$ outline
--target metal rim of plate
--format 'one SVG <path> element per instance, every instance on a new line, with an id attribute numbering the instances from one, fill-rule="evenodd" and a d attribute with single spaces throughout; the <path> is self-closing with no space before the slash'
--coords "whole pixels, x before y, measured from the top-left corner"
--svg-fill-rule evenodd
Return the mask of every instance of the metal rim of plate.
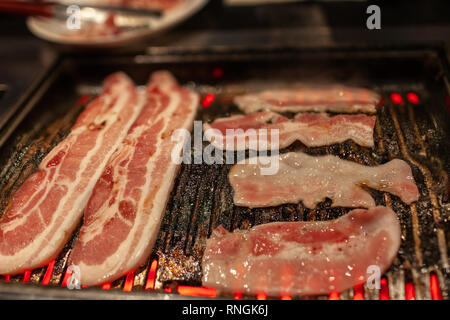
<path id="1" fill-rule="evenodd" d="M 133 31 L 128 31 L 114 35 L 92 38 L 93 39 L 72 38 L 59 31 L 64 30 L 70 34 L 64 23 L 55 20 L 51 18 L 37 17 L 29 17 L 26 22 L 29 29 L 35 36 L 51 42 L 67 45 L 85 47 L 111 47 L 123 45 L 147 37 L 156 36 L 170 28 L 174 27 L 200 10 L 207 4 L 208 0 L 187 0 L 187 1 L 172 9 L 163 14 L 163 16 L 158 18 L 150 18 L 151 23 L 155 27 Z"/>

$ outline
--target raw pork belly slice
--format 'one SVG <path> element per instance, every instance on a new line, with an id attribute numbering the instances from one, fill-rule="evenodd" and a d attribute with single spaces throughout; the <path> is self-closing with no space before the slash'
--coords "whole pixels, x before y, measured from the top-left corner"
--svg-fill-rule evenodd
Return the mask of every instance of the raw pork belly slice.
<path id="1" fill-rule="evenodd" d="M 246 113 L 252 113 L 261 110 L 269 110 L 277 112 L 300 112 L 311 111 L 320 112 L 325 111 L 349 113 L 355 113 L 359 112 L 368 113 L 376 113 L 376 107 L 380 100 L 380 96 L 376 93 L 364 88 L 357 88 L 334 85 L 325 87 L 302 87 L 294 89 L 289 89 L 269 90 L 258 93 L 252 93 L 236 96 L 233 101 L 240 109 Z"/>
<path id="2" fill-rule="evenodd" d="M 332 206 L 337 207 L 375 207 L 375 201 L 368 192 L 359 187 L 363 185 L 375 189 L 392 193 L 408 204 L 418 200 L 419 193 L 409 166 L 405 161 L 398 159 L 392 160 L 382 165 L 372 167 L 362 165 L 330 155 L 322 156 L 311 156 L 301 152 L 291 152 L 276 156 L 253 158 L 253 165 L 247 158 L 233 166 L 229 173 L 229 180 L 234 191 L 234 203 L 239 206 L 254 207 L 266 207 L 302 201 L 306 207 L 313 208 L 327 197 L 333 201 Z M 267 167 L 266 163 L 275 166 L 278 160 L 278 171 L 272 175 L 261 175 L 261 168 Z"/>
<path id="3" fill-rule="evenodd" d="M 46 156 L 40 165 L 38 171 L 30 176 L 16 192 L 7 211 L 0 222 L 0 274 L 15 274 L 44 265 L 56 257 L 78 224 L 90 195 L 109 158 L 122 140 L 139 113 L 145 101 L 144 95 L 138 93 L 132 81 L 124 73 L 115 73 L 105 80 L 103 93 L 88 105 L 78 118 L 69 135 Z"/>
<path id="4" fill-rule="evenodd" d="M 274 147 L 284 148 L 298 140 L 310 147 L 324 146 L 342 142 L 351 139 L 361 146 L 370 147 L 374 146 L 373 133 L 376 117 L 364 115 L 338 115 L 330 118 L 327 114 L 300 113 L 292 120 L 273 112 L 260 112 L 247 115 L 239 115 L 217 119 L 210 124 L 204 124 L 205 137 L 216 147 L 225 150 L 242 150 L 251 149 L 266 150 Z M 272 130 L 279 130 L 278 140 L 273 145 L 271 136 Z M 267 141 L 267 143 L 257 144 L 260 140 Z M 260 129 L 265 129 L 261 136 Z"/>
<path id="5" fill-rule="evenodd" d="M 334 291 L 341 292 L 365 281 L 373 272 L 368 266 L 379 266 L 380 275 L 389 267 L 399 248 L 401 231 L 397 216 L 389 207 L 376 207 L 368 210 L 360 209 L 353 210 L 348 214 L 332 221 L 296 222 L 277 222 L 260 225 L 248 230 L 241 230 L 230 233 L 220 226 L 207 241 L 202 263 L 203 275 L 203 285 L 215 287 L 224 291 L 257 294 L 263 292 L 271 296 L 290 295 L 309 295 L 326 294 Z"/>
<path id="6" fill-rule="evenodd" d="M 101 177 L 95 187 L 84 214 L 84 224 L 81 229 L 79 237 L 71 253 L 69 264 L 77 265 L 80 269 L 82 285 L 94 285 L 114 280 L 141 265 L 150 254 L 158 233 L 160 224 L 179 166 L 171 161 L 171 154 L 176 142 L 171 141 L 171 134 L 178 129 L 191 129 L 198 105 L 199 98 L 197 94 L 179 86 L 174 78 L 168 72 L 160 71 L 153 74 L 148 86 L 147 103 L 126 137 L 109 161 Z"/>

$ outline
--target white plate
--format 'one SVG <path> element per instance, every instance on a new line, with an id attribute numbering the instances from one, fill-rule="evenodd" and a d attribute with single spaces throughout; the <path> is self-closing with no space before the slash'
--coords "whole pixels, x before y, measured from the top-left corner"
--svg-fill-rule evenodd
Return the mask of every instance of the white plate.
<path id="1" fill-rule="evenodd" d="M 78 32 L 67 29 L 65 22 L 53 18 L 37 17 L 29 17 L 27 20 L 27 26 L 34 35 L 48 41 L 69 45 L 97 47 L 102 46 L 117 46 L 147 37 L 156 35 L 163 31 L 176 25 L 194 14 L 202 8 L 209 0 L 185 0 L 184 2 L 165 12 L 162 17 L 152 19 L 151 27 L 134 31 L 128 31 L 113 35 L 86 38 L 78 37 L 73 37 L 67 36 L 72 32 Z"/>

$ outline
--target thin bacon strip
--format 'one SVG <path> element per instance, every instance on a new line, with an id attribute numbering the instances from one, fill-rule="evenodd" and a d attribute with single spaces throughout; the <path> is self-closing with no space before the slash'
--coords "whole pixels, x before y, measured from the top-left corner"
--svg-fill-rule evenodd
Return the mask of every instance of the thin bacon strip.
<path id="1" fill-rule="evenodd" d="M 376 93 L 367 89 L 342 86 L 336 85 L 319 87 L 301 87 L 294 89 L 289 89 L 269 90 L 257 93 L 252 93 L 236 96 L 234 99 L 235 104 L 246 113 L 252 113 L 262 110 L 280 112 L 299 112 L 312 111 L 319 112 L 328 111 L 342 113 L 355 113 L 359 112 L 368 113 L 376 113 L 376 107 L 380 100 L 380 96 Z"/>
<path id="2" fill-rule="evenodd" d="M 233 166 L 229 173 L 229 179 L 234 192 L 234 203 L 239 206 L 256 207 L 266 207 L 302 201 L 306 207 L 313 208 L 326 198 L 331 198 L 333 207 L 362 207 L 369 208 L 375 206 L 375 202 L 371 195 L 359 186 L 365 186 L 394 194 L 408 204 L 418 200 L 419 194 L 411 169 L 405 161 L 398 159 L 392 160 L 382 165 L 370 167 L 351 162 L 332 155 L 320 156 L 311 156 L 301 152 L 290 152 L 277 156 L 252 158 L 246 159 Z M 272 174 L 265 174 L 261 169 L 273 168 Z"/>
<path id="3" fill-rule="evenodd" d="M 56 257 L 71 235 L 78 223 L 91 193 L 108 160 L 123 138 L 141 110 L 144 101 L 143 96 L 138 94 L 132 81 L 124 73 L 115 73 L 106 79 L 103 93 L 90 103 L 78 118 L 69 135 L 61 142 L 44 158 L 37 171 L 26 180 L 14 195 L 8 210 L 0 222 L 0 274 L 15 274 L 44 265 Z"/>
<path id="4" fill-rule="evenodd" d="M 283 148 L 288 146 L 297 140 L 309 147 L 315 147 L 341 143 L 350 139 L 362 146 L 373 147 L 374 143 L 373 136 L 373 130 L 375 125 L 376 117 L 364 115 L 339 115 L 330 117 L 326 114 L 300 113 L 292 120 L 273 112 L 259 112 L 254 114 L 240 115 L 217 119 L 210 124 L 204 123 L 205 137 L 215 146 L 223 150 L 244 150 L 249 149 L 266 150 L 276 146 Z M 278 139 L 274 141 L 274 133 L 278 133 Z"/>
<path id="5" fill-rule="evenodd" d="M 126 138 L 111 158 L 93 192 L 85 211 L 85 220 L 71 254 L 69 263 L 79 266 L 81 274 L 81 283 L 90 286 L 114 280 L 134 269 L 144 262 L 150 254 L 158 233 L 160 224 L 179 165 L 171 160 L 171 152 L 178 143 L 170 139 L 176 129 L 191 129 L 199 101 L 199 95 L 179 86 L 174 78 L 168 72 L 156 72 L 152 76 L 148 86 L 147 104 L 130 130 Z"/>
<path id="6" fill-rule="evenodd" d="M 260 225 L 247 230 L 238 230 L 230 233 L 221 227 L 217 228 L 207 241 L 202 263 L 203 273 L 203 285 L 213 287 L 226 292 L 243 292 L 249 294 L 265 293 L 271 296 L 314 295 L 341 292 L 365 281 L 371 275 L 378 271 L 380 275 L 389 267 L 399 248 L 401 232 L 400 225 L 395 213 L 388 207 L 376 207 L 368 210 L 356 209 L 337 219 L 329 221 L 289 222 L 277 222 Z"/>

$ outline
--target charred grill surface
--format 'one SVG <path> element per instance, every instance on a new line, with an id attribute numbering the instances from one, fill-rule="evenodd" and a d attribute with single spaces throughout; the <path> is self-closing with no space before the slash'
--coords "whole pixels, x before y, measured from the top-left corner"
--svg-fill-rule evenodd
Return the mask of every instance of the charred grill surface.
<path id="1" fill-rule="evenodd" d="M 0 213 L 5 212 L 12 195 L 28 176 L 35 171 L 43 157 L 60 141 L 65 137 L 88 98 L 79 99 L 84 93 L 94 93 L 102 76 L 108 72 L 120 69 L 126 71 L 139 83 L 144 84 L 152 69 L 167 68 L 186 84 L 202 94 L 215 94 L 215 101 L 209 106 L 200 110 L 197 119 L 205 121 L 238 112 L 230 101 L 233 96 L 242 92 L 270 86 L 273 80 L 270 75 L 274 73 L 279 81 L 288 82 L 294 78 L 301 82 L 316 81 L 325 78 L 330 81 L 365 85 L 383 93 L 383 102 L 378 109 L 375 133 L 375 149 L 364 148 L 351 141 L 320 148 L 309 148 L 298 142 L 280 152 L 301 151 L 314 155 L 332 154 L 368 166 L 381 164 L 395 158 L 406 160 L 411 167 L 420 192 L 420 200 L 411 205 L 406 205 L 397 197 L 386 193 L 370 190 L 377 204 L 392 207 L 400 219 L 402 230 L 402 244 L 397 257 L 383 279 L 388 288 L 390 299 L 411 298 L 411 284 L 416 299 L 431 299 L 430 279 L 437 279 L 443 299 L 447 299 L 450 286 L 448 252 L 450 202 L 449 204 L 449 138 L 445 120 L 449 116 L 444 104 L 444 88 L 436 76 L 442 66 L 435 63 L 436 56 L 422 56 L 400 60 L 378 57 L 360 58 L 350 64 L 347 57 L 332 57 L 329 62 L 316 61 L 317 65 L 309 68 L 302 68 L 307 62 L 300 60 L 294 69 L 287 64 L 289 55 L 267 66 L 267 60 L 249 63 L 216 61 L 205 63 L 165 63 L 145 68 L 120 61 L 96 66 L 102 71 L 95 75 L 73 69 L 74 61 L 62 63 L 58 71 L 63 76 L 71 75 L 65 84 L 56 81 L 1 148 L 0 161 Z M 228 178 L 229 164 L 182 164 L 172 192 L 153 252 L 147 263 L 128 275 L 103 287 L 119 290 L 144 292 L 150 295 L 152 290 L 177 292 L 178 285 L 201 286 L 201 261 L 206 240 L 217 226 L 222 225 L 229 230 L 250 228 L 255 225 L 277 221 L 300 221 L 333 219 L 348 213 L 349 208 L 330 208 L 331 201 L 327 198 L 314 209 L 309 209 L 300 204 L 289 204 L 271 208 L 253 209 L 234 206 Z M 66 262 L 78 233 L 77 231 L 52 265 L 12 277 L 0 276 L 0 280 L 62 286 L 68 278 Z M 365 299 L 380 299 L 379 292 L 364 287 L 340 293 L 340 299 L 352 299 L 360 289 Z M 421 100 L 418 104 L 410 103 L 405 95 L 414 91 Z M 401 93 L 403 103 L 394 104 L 389 96 L 393 92 Z M 217 67 L 224 73 L 217 76 Z M 76 62 L 82 66 L 91 62 Z"/>

